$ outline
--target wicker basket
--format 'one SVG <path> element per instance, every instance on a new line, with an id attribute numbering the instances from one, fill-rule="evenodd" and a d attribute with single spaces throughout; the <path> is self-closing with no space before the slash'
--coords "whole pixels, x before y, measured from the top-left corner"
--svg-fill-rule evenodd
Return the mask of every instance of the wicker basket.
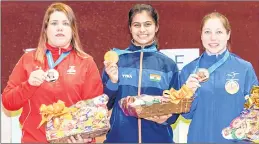
<path id="1" fill-rule="evenodd" d="M 47 140 L 51 143 L 67 143 L 67 139 L 71 136 L 79 134 L 84 138 L 92 138 L 104 135 L 105 134 L 109 131 L 110 127 L 108 112 L 107 106 L 106 105 L 108 101 L 108 96 L 104 94 L 99 96 L 92 99 L 84 100 L 80 101 L 66 109 L 71 109 L 71 111 L 67 110 L 67 111 L 63 110 L 68 113 L 66 113 L 60 114 L 53 117 L 47 121 L 45 126 L 46 130 L 46 136 Z"/>
<path id="2" fill-rule="evenodd" d="M 134 116 L 140 118 L 144 118 L 156 116 L 160 116 L 170 114 L 176 114 L 185 113 L 190 111 L 191 103 L 192 105 L 193 98 L 183 99 L 177 104 L 170 102 L 170 100 L 166 98 L 162 98 L 162 103 L 155 103 L 151 105 L 144 105 L 132 106 L 131 103 L 133 103 L 137 97 L 135 96 L 128 96 L 120 101 L 120 106 L 125 114 L 125 115 L 130 116 Z"/>
<path id="3" fill-rule="evenodd" d="M 89 138 L 93 138 L 105 135 L 109 130 L 110 128 L 111 127 L 107 126 L 105 128 L 98 130 L 94 131 L 96 132 L 86 133 L 79 133 L 83 139 Z M 48 142 L 53 143 L 67 143 L 67 139 L 68 140 L 70 136 L 68 136 L 66 137 L 60 138 L 58 139 L 51 140 Z"/>
<path id="4" fill-rule="evenodd" d="M 145 118 L 155 116 L 160 116 L 170 114 L 175 114 L 186 113 L 190 111 L 190 109 L 193 99 L 183 99 L 177 104 L 173 104 L 175 103 L 168 102 L 161 104 L 154 104 L 150 106 L 137 107 L 135 108 L 138 116 L 140 118 Z"/>

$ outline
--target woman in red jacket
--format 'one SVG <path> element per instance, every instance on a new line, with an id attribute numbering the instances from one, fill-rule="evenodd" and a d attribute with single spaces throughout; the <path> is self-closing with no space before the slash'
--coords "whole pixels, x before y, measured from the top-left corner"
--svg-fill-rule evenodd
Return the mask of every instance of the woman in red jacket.
<path id="1" fill-rule="evenodd" d="M 74 13 L 70 7 L 61 3 L 55 3 L 50 5 L 45 14 L 41 31 L 39 42 L 36 51 L 32 51 L 24 54 L 17 63 L 10 76 L 6 87 L 2 95 L 2 101 L 5 108 L 12 111 L 24 108 L 19 119 L 22 126 L 22 142 L 47 142 L 45 134 L 45 127 L 43 126 L 37 129 L 37 127 L 40 123 L 41 117 L 39 109 L 42 104 L 49 105 L 60 100 L 64 101 L 66 106 L 70 106 L 81 100 L 92 98 L 103 93 L 103 88 L 98 69 L 92 57 L 84 52 L 80 43 L 76 21 Z M 87 140 L 83 140 L 78 134 L 77 138 L 71 137 L 69 142 L 87 142 Z"/>

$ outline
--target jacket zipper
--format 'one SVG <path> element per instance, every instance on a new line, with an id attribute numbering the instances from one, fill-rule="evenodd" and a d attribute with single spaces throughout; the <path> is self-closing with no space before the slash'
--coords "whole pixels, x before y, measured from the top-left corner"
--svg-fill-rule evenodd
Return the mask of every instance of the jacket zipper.
<path id="1" fill-rule="evenodd" d="M 115 121 L 116 121 L 117 109 L 115 107 L 114 111 L 115 109 L 113 117 L 113 122 L 111 126 L 111 130 L 110 131 L 113 129 Z"/>

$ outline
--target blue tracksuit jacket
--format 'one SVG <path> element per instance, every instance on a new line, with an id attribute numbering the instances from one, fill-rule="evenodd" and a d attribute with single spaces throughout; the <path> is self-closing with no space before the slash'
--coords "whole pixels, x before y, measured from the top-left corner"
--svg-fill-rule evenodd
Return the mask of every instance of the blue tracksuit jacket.
<path id="1" fill-rule="evenodd" d="M 183 116 L 188 119 L 192 119 L 189 129 L 188 136 L 188 142 L 211 142 L 215 143 L 222 142 L 231 142 L 231 141 L 224 139 L 221 134 L 222 129 L 228 126 L 232 120 L 238 116 L 243 109 L 245 100 L 245 95 L 249 94 L 250 90 L 253 85 L 258 85 L 258 80 L 255 73 L 254 69 L 250 63 L 240 58 L 232 53 L 230 55 L 224 64 L 219 67 L 211 74 L 209 79 L 207 82 L 201 83 L 201 87 L 196 91 L 197 96 L 192 104 L 191 111 Z M 213 64 L 221 59 L 226 52 L 216 57 L 215 55 L 210 56 L 205 52 L 203 56 L 200 61 L 200 68 L 209 68 Z M 188 77 L 194 70 L 197 65 L 198 58 L 192 62 L 185 66 L 181 72 L 180 77 L 181 84 L 184 84 Z M 234 94 L 229 94 L 226 90 L 225 86 L 230 80 L 234 80 L 238 85 L 238 91 Z"/>
<path id="2" fill-rule="evenodd" d="M 117 84 L 112 83 L 109 79 L 108 75 L 104 72 L 102 77 L 104 86 L 104 92 L 108 95 L 110 99 L 108 105 L 108 107 L 113 109 L 110 121 L 111 125 L 111 128 L 107 135 L 107 137 L 105 142 L 110 143 L 138 143 L 138 119 L 134 117 L 128 116 L 125 115 L 119 106 L 118 101 L 122 98 L 129 96 L 136 96 L 138 91 L 139 66 L 140 64 L 140 52 L 136 52 L 134 53 L 128 53 L 120 55 L 118 64 L 119 72 L 119 80 Z M 157 51 L 151 52 L 144 52 L 143 61 L 142 85 L 141 90 L 141 94 L 156 95 L 162 95 L 163 90 L 168 89 L 172 87 L 178 89 L 179 85 L 178 77 L 178 70 L 177 66 L 174 61 L 169 58 L 156 50 Z M 142 143 L 167 143 L 173 141 L 173 134 L 172 129 L 169 125 L 175 122 L 179 115 L 172 115 L 165 124 L 159 124 L 148 120 L 142 119 Z M 127 50 L 133 52 L 141 49 L 140 47 L 132 44 L 131 44 Z M 156 74 L 160 76 L 161 79 L 155 81 L 150 77 L 152 74 Z M 156 43 L 153 44 L 144 48 L 146 50 L 151 48 L 155 46 L 156 48 Z"/>

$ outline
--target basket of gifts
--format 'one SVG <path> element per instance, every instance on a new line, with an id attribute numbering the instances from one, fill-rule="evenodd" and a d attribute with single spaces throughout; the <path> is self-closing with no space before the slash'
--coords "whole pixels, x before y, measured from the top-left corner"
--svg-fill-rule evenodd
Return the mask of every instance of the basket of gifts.
<path id="1" fill-rule="evenodd" d="M 128 96 L 124 98 L 122 98 L 119 102 L 119 104 L 125 115 L 130 116 L 132 116 L 140 118 L 144 118 L 156 116 L 159 116 L 176 113 L 175 114 L 185 113 L 190 111 L 191 104 L 193 100 L 192 95 L 193 97 L 193 91 L 190 89 L 185 85 L 183 85 L 180 90 L 176 90 L 172 88 L 170 90 L 166 90 L 163 92 L 163 96 L 142 95 L 138 96 Z"/>
<path id="2" fill-rule="evenodd" d="M 67 143 L 67 139 L 71 136 L 79 134 L 84 138 L 92 138 L 104 135 L 107 133 L 110 128 L 109 120 L 108 115 L 108 110 L 106 106 L 108 99 L 107 95 L 104 94 L 99 96 L 92 99 L 80 101 L 70 107 L 66 107 L 64 102 L 59 100 L 58 102 L 47 106 L 43 104 L 40 108 L 40 112 L 42 116 L 42 120 L 39 127 L 45 123 L 46 132 L 46 136 L 47 140 L 51 143 Z"/>
<path id="3" fill-rule="evenodd" d="M 224 138 L 229 139 L 243 141 L 248 141 L 252 142 L 259 143 L 259 86 L 254 86 L 251 91 L 249 96 L 246 97 L 247 100 L 245 104 L 244 105 L 244 109 L 238 117 L 231 121 L 230 125 L 222 130 L 222 134 Z"/>

